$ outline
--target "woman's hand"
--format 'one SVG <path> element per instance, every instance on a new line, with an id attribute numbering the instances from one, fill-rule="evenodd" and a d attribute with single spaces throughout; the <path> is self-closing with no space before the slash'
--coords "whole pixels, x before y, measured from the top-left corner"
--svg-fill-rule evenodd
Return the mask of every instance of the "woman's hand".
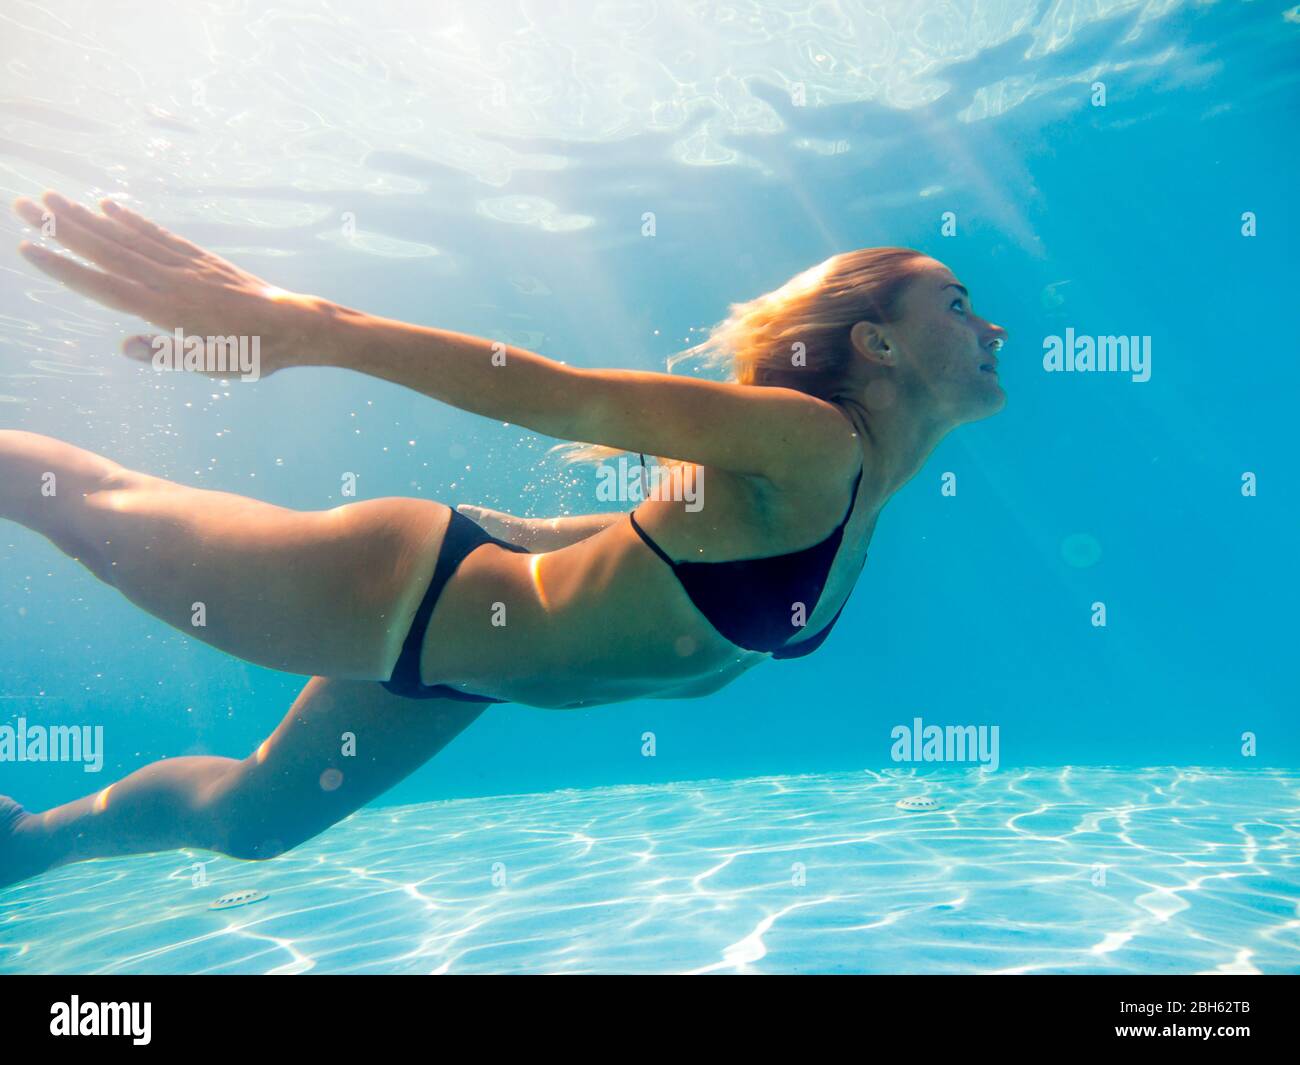
<path id="1" fill-rule="evenodd" d="M 455 509 L 480 525 L 489 535 L 535 552 L 545 552 L 561 549 L 592 536 L 625 517 L 622 512 L 549 518 L 524 518 L 477 505 L 459 504 Z"/>
<path id="2" fill-rule="evenodd" d="M 153 362 L 162 349 L 171 353 L 178 328 L 187 337 L 204 337 L 204 359 L 189 359 L 188 366 L 215 377 L 249 376 L 246 367 L 227 370 L 211 358 L 229 343 L 215 346 L 205 338 L 244 339 L 241 352 L 256 351 L 258 364 L 254 376 L 264 376 L 292 363 L 293 354 L 306 342 L 306 321 L 316 302 L 311 298 L 283 291 L 108 199 L 100 200 L 101 213 L 87 209 L 54 192 L 45 193 L 42 205 L 23 197 L 14 202 L 14 210 L 22 219 L 100 269 L 85 266 L 69 257 L 24 241 L 18 250 L 30 263 L 76 292 L 109 307 L 144 319 L 168 331 L 163 337 L 134 336 L 123 342 L 124 353 L 138 361 Z M 178 364 L 188 362 L 183 351 L 174 353 Z"/>
<path id="3" fill-rule="evenodd" d="M 455 509 L 479 525 L 490 535 L 509 543 L 528 548 L 538 547 L 544 538 L 545 524 L 543 520 L 518 517 L 501 511 L 470 504 L 459 504 Z"/>

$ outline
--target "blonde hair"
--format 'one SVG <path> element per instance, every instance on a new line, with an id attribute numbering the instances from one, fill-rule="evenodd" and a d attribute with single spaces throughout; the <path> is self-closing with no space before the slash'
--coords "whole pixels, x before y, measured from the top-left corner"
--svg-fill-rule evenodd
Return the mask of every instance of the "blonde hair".
<path id="1" fill-rule="evenodd" d="M 726 370 L 728 379 L 743 385 L 791 388 L 830 402 L 844 396 L 853 356 L 848 332 L 859 320 L 885 324 L 898 320 L 898 298 L 931 258 L 909 247 L 875 247 L 837 254 L 798 274 L 777 289 L 746 302 L 730 305 L 728 317 L 710 330 L 705 341 L 668 358 L 668 371 L 683 361 L 696 360 L 709 368 Z M 550 449 L 562 451 L 565 462 L 600 461 L 623 453 L 618 449 L 582 443 L 565 443 Z"/>

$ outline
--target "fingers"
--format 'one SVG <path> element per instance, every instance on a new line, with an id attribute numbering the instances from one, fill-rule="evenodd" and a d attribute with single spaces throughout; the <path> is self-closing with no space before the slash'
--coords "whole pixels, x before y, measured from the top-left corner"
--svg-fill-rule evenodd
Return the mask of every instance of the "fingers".
<path id="1" fill-rule="evenodd" d="M 510 522 L 501 520 L 506 516 L 497 511 L 476 505 L 460 504 L 455 508 L 458 512 L 474 521 L 490 533 L 496 535 L 503 534 L 510 528 Z"/>
<path id="2" fill-rule="evenodd" d="M 156 294 L 144 286 L 122 277 L 104 273 L 76 262 L 67 257 L 23 240 L 18 249 L 23 257 L 43 272 L 80 294 L 114 309 L 153 320 Z"/>
<path id="3" fill-rule="evenodd" d="M 182 266 L 192 261 L 192 256 L 179 254 L 161 243 L 127 225 L 121 220 L 113 218 L 110 211 L 104 211 L 104 205 L 113 201 L 104 199 L 99 202 L 102 215 L 86 209 L 86 215 L 100 230 L 103 236 L 111 236 L 120 244 L 153 261 L 167 266 Z"/>
<path id="4" fill-rule="evenodd" d="M 117 243 L 156 263 L 171 266 L 179 266 L 189 261 L 189 257 L 180 255 L 158 242 L 119 221 L 79 205 L 55 192 L 49 191 L 42 198 L 45 204 L 54 211 L 61 211 L 70 216 L 74 222 L 87 228 L 104 239 Z M 101 200 L 101 208 L 112 200 Z"/>
<path id="5" fill-rule="evenodd" d="M 50 235 L 65 247 L 106 270 L 145 284 L 160 284 L 164 279 L 166 266 L 135 251 L 118 239 L 122 234 L 116 224 L 54 193 L 47 193 L 44 198 L 45 205 L 53 214 L 54 225 Z M 30 200 L 20 199 L 14 205 L 16 212 L 31 225 L 43 224 L 47 218 L 39 206 Z"/>
<path id="6" fill-rule="evenodd" d="M 123 353 L 129 358 L 138 362 L 152 362 L 155 352 L 160 348 L 155 336 L 148 334 L 139 334 L 125 338 L 121 346 Z"/>
<path id="7" fill-rule="evenodd" d="M 505 526 L 511 524 L 518 524 L 521 520 L 507 513 L 477 505 L 463 504 L 458 504 L 456 510 L 477 521 L 488 521 L 500 526 Z"/>
<path id="8" fill-rule="evenodd" d="M 207 254 L 202 248 L 182 238 L 110 199 L 103 199 L 100 204 L 106 215 L 130 229 L 153 241 L 159 245 L 184 258 L 191 258 Z"/>

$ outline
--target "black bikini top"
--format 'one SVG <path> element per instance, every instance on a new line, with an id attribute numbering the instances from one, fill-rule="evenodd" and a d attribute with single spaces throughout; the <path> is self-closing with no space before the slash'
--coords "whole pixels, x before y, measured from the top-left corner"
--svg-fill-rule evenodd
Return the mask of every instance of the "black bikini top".
<path id="1" fill-rule="evenodd" d="M 790 647 L 788 642 L 803 631 L 790 620 L 795 604 L 804 604 L 804 618 L 812 616 L 826 583 L 855 504 L 863 471 L 860 467 L 846 514 L 836 528 L 822 541 L 805 549 L 782 555 L 718 562 L 673 561 L 650 537 L 630 513 L 632 525 L 643 541 L 670 567 L 695 606 L 721 635 L 737 646 L 753 651 L 770 652 L 775 659 L 802 657 L 815 651 L 825 640 L 844 609 L 844 605 L 819 633 Z"/>

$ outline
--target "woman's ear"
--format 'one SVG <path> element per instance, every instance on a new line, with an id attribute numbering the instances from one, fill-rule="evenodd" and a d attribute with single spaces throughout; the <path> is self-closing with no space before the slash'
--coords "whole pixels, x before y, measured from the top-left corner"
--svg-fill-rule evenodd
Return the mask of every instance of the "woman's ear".
<path id="1" fill-rule="evenodd" d="M 851 326 L 850 341 L 856 353 L 875 364 L 892 367 L 894 363 L 894 354 L 880 327 L 874 323 L 866 321 L 860 321 Z"/>

